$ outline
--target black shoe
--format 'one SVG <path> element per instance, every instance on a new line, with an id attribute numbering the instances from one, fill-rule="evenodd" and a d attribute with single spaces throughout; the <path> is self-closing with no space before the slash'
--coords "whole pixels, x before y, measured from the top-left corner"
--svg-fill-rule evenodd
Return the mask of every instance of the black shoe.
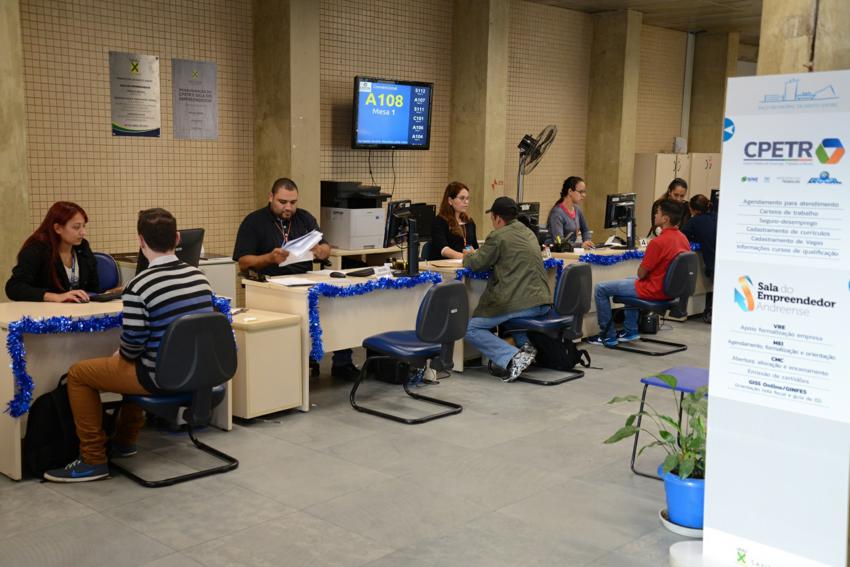
<path id="1" fill-rule="evenodd" d="M 319 376 L 320 372 L 320 367 L 319 363 L 310 359 L 309 363 L 310 373 L 310 377 L 315 377 Z"/>
<path id="2" fill-rule="evenodd" d="M 332 366 L 331 373 L 332 377 L 348 379 L 349 380 L 355 380 L 359 375 L 360 371 L 361 370 L 351 363 L 339 366 Z"/>

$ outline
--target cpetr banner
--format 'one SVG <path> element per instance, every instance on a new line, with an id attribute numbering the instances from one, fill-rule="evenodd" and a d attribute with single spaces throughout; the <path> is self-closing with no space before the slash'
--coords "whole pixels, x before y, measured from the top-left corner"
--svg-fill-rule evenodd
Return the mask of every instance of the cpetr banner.
<path id="1" fill-rule="evenodd" d="M 850 438 L 850 232 L 850 159 L 845 150 L 850 141 L 850 71 L 729 79 L 726 104 L 712 329 L 704 555 L 725 564 L 765 567 L 847 564 L 848 465 L 850 441 L 824 446 L 821 440 Z M 730 480 L 766 469 L 769 479 Z"/>

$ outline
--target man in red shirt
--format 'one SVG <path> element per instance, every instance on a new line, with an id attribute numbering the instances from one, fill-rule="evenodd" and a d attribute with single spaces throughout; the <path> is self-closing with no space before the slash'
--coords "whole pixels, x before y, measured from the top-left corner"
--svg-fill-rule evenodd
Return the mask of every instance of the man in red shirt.
<path id="1" fill-rule="evenodd" d="M 617 332 L 611 320 L 612 312 L 609 299 L 614 296 L 633 297 L 650 300 L 669 300 L 663 290 L 666 273 L 670 263 L 679 254 L 690 250 L 689 242 L 677 227 L 682 217 L 682 208 L 679 203 L 665 199 L 660 204 L 654 216 L 654 224 L 662 229 L 661 234 L 650 242 L 637 272 L 637 278 L 629 278 L 598 283 L 595 288 L 595 300 L 600 334 L 588 339 L 588 343 L 610 347 L 616 346 L 618 341 L 629 342 L 639 338 L 637 323 L 639 313 L 637 309 L 626 309 L 625 316 L 624 331 Z"/>

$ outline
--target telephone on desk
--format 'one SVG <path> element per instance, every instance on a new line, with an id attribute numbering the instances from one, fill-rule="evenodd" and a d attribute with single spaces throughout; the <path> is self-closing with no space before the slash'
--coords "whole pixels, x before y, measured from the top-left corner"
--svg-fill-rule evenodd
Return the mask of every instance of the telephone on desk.
<path id="1" fill-rule="evenodd" d="M 627 243 L 620 237 L 615 235 L 611 235 L 604 243 L 594 245 L 595 248 L 602 248 L 609 247 L 615 249 L 625 249 Z"/>

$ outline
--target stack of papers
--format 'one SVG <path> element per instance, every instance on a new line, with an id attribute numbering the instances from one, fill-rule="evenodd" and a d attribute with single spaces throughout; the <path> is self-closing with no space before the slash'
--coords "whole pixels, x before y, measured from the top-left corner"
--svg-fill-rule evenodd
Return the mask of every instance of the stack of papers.
<path id="1" fill-rule="evenodd" d="M 313 256 L 312 249 L 322 240 L 323 234 L 317 230 L 313 230 L 303 236 L 287 242 L 282 248 L 290 253 L 286 260 L 278 265 L 282 267 L 290 264 L 308 261 L 313 261 Z"/>
<path id="2" fill-rule="evenodd" d="M 291 276 L 275 276 L 273 277 L 268 277 L 267 280 L 270 283 L 287 287 L 304 286 L 309 286 L 314 285 L 318 282 L 310 279 Z"/>

